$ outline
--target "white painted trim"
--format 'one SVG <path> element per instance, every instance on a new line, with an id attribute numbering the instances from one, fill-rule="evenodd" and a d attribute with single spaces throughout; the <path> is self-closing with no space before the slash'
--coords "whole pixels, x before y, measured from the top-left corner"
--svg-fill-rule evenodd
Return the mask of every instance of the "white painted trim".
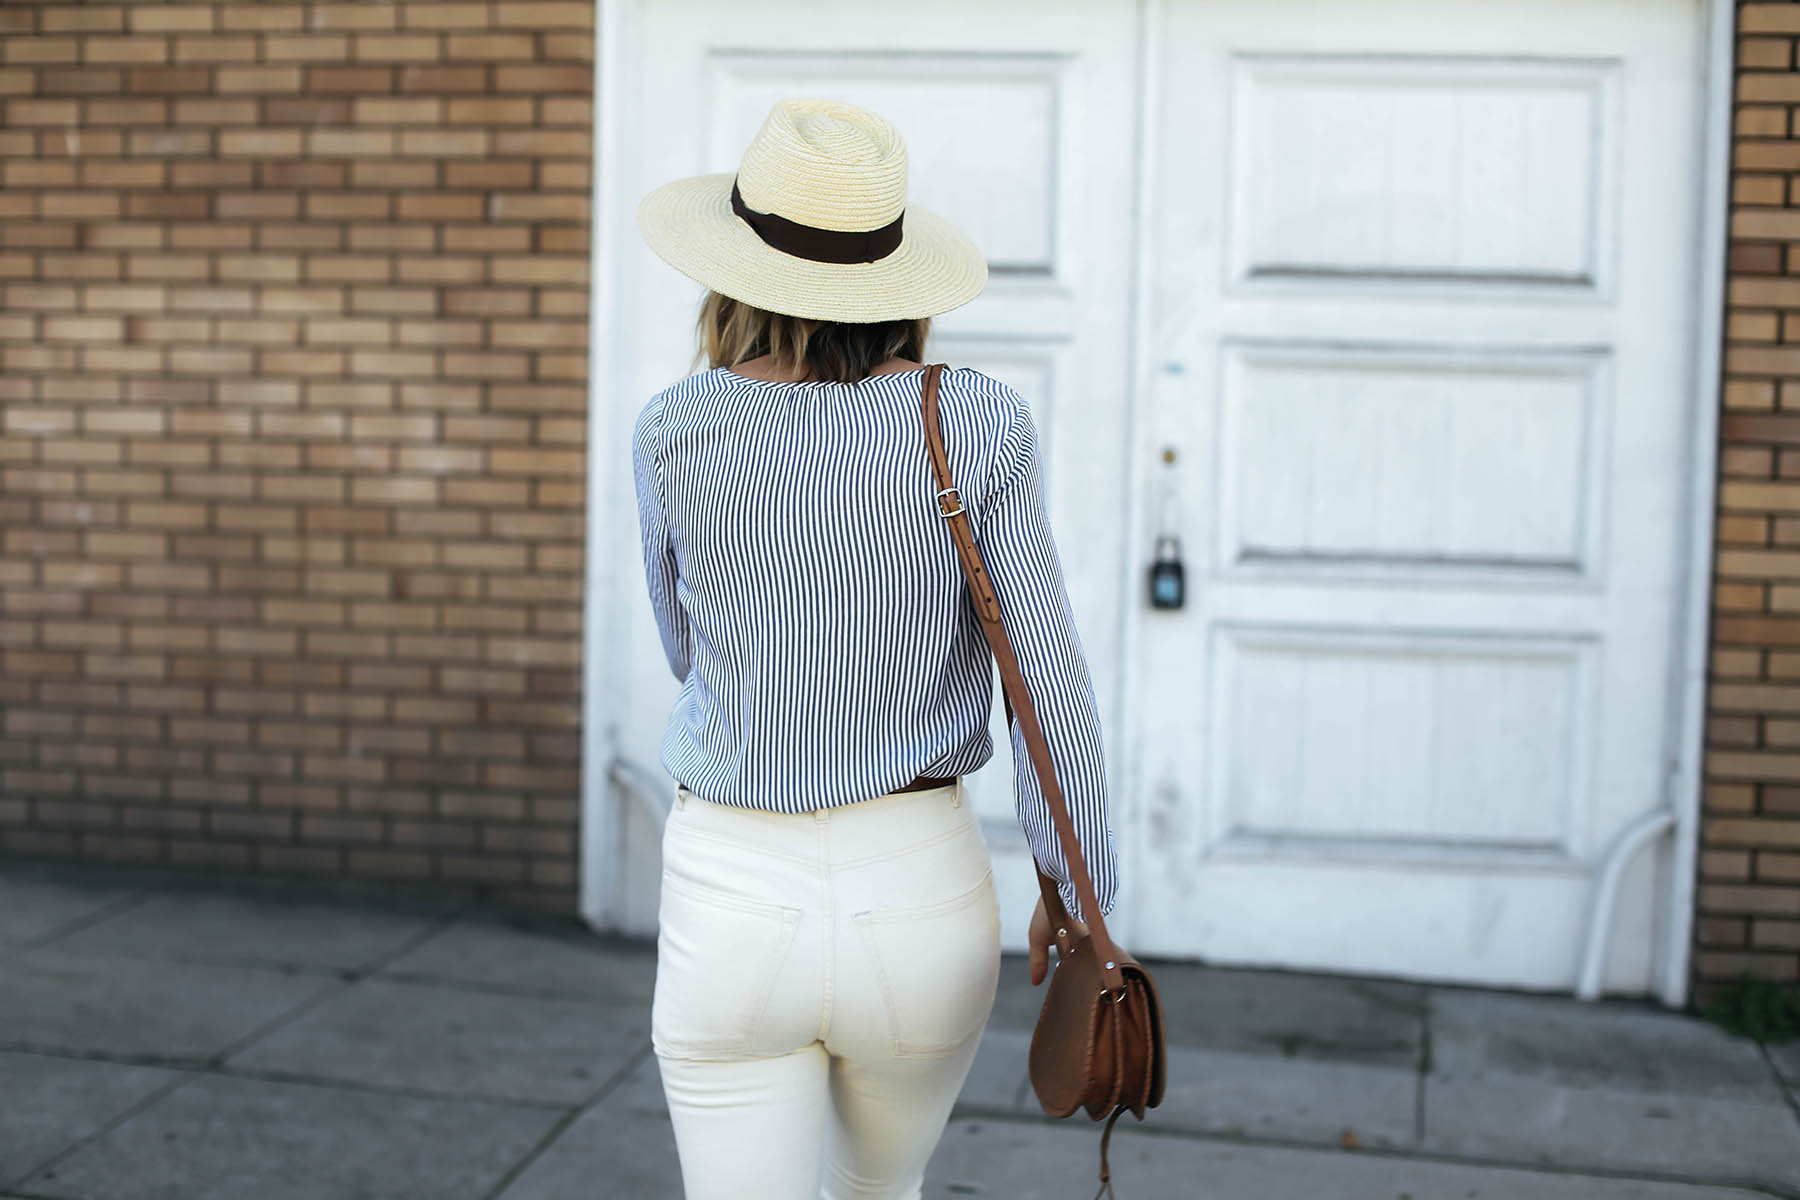
<path id="1" fill-rule="evenodd" d="M 1688 998 L 1699 819 L 1703 794 L 1704 735 L 1714 541 L 1714 503 L 1724 310 L 1735 5 L 1731 0 L 1707 0 L 1702 84 L 1696 99 L 1703 111 L 1698 151 L 1700 194 L 1693 294 L 1695 298 L 1692 446 L 1682 543 L 1687 552 L 1686 584 L 1679 604 L 1676 669 L 1672 672 L 1670 801 L 1675 817 L 1671 874 L 1659 995 L 1665 1006 L 1682 1007 Z"/>
<path id="2" fill-rule="evenodd" d="M 1595 1000 L 1601 997 L 1619 891 L 1626 870 L 1643 847 L 1654 843 L 1672 828 L 1677 816 L 1671 807 L 1665 806 L 1632 822 L 1616 839 L 1603 862 L 1594 884 L 1594 898 L 1575 990 L 1578 1000 Z"/>
<path id="3" fill-rule="evenodd" d="M 1145 626 L 1142 611 L 1144 552 L 1154 535 L 1156 488 L 1144 488 L 1144 481 L 1158 479 L 1156 448 L 1142 444 L 1149 422 L 1143 409 L 1150 395 L 1153 350 L 1152 293 L 1155 228 L 1152 209 L 1158 183 L 1154 151 L 1160 132 L 1158 99 L 1162 84 L 1159 48 L 1167 0 L 1139 0 L 1137 16 L 1136 64 L 1138 81 L 1132 212 L 1131 308 L 1124 322 L 1131 345 L 1126 357 L 1130 377 L 1124 381 L 1125 430 L 1122 439 L 1125 512 L 1124 567 L 1117 613 L 1120 662 L 1127 664 L 1117 699 L 1118 727 L 1124 733 L 1112 755 L 1120 761 L 1114 777 L 1121 797 L 1146 795 L 1147 785 L 1142 776 L 1143 699 L 1140 690 L 1131 686 L 1132 668 L 1140 653 L 1139 636 Z M 1132 829 L 1115 829 L 1115 843 L 1123 864 L 1146 862 L 1151 851 L 1147 805 L 1139 804 Z M 1130 907 L 1147 902 L 1130 884 L 1131 871 L 1126 870 L 1120 898 L 1120 916 L 1114 923 L 1123 930 L 1134 927 Z"/>
<path id="4" fill-rule="evenodd" d="M 608 201 L 618 195 L 617 173 L 625 159 L 622 102 L 627 84 L 624 49 L 629 0 L 598 0 L 595 25 L 593 147 L 590 192 L 590 292 L 586 486 L 581 694 L 582 710 L 578 905 L 581 917 L 599 929 L 616 924 L 613 868 L 617 861 L 619 822 L 611 767 L 618 744 L 618 699 L 623 693 L 613 649 L 619 645 L 620 578 L 633 563 L 619 564 L 612 540 L 620 491 L 618 422 L 608 403 L 618 395 L 615 346 L 619 306 L 617 272 L 621 259 L 616 248 L 618 225 Z"/>

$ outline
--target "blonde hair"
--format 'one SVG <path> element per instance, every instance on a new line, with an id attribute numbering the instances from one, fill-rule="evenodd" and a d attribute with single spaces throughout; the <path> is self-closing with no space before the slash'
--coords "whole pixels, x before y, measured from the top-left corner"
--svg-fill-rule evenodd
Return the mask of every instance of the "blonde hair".
<path id="1" fill-rule="evenodd" d="M 700 345 L 694 365 L 704 356 L 711 368 L 728 367 L 770 353 L 776 373 L 823 381 L 854 382 L 868 376 L 872 368 L 895 357 L 923 361 L 930 324 L 930 317 L 869 323 L 817 320 L 770 312 L 709 290 L 702 302 L 697 321 Z"/>

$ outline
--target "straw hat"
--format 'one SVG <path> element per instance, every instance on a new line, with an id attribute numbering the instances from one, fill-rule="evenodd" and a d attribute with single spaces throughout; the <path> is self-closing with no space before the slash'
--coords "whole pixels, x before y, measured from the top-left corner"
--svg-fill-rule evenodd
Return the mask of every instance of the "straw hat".
<path id="1" fill-rule="evenodd" d="M 872 322 L 937 315 L 971 301 L 986 285 L 987 265 L 976 245 L 941 217 L 906 201 L 907 153 L 898 131 L 881 116 L 853 105 L 822 99 L 793 98 L 777 101 L 742 157 L 738 171 L 677 179 L 646 194 L 636 210 L 640 231 L 653 250 L 672 266 L 713 290 L 767 311 L 808 318 L 852 322 Z"/>

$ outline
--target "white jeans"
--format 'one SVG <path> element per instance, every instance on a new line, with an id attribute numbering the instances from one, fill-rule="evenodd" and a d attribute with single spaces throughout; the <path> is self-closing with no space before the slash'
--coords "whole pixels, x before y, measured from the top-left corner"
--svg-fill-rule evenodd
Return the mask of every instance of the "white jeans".
<path id="1" fill-rule="evenodd" d="M 818 812 L 782 813 L 710 803 L 679 786 L 664 832 L 657 963 L 651 1015 L 652 1038 L 675 1135 L 686 1200 L 918 1200 L 923 1174 L 967 1074 L 996 996 L 1000 958 L 1000 915 L 988 847 L 960 782 L 940 788 L 897 793 Z"/>

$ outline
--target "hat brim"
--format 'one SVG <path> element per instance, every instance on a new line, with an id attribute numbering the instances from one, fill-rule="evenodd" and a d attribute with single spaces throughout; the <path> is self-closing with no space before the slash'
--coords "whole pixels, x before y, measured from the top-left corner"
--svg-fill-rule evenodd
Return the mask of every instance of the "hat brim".
<path id="1" fill-rule="evenodd" d="M 639 230 L 654 252 L 676 269 L 717 292 L 767 311 L 814 319 L 853 322 L 871 322 L 932 316 L 965 304 L 981 292 L 987 280 L 987 262 L 974 243 L 943 218 L 914 204 L 906 206 L 900 246 L 874 262 L 825 263 L 789 254 L 766 244 L 731 208 L 730 196 L 735 174 L 727 172 L 679 179 L 654 189 L 641 200 L 635 213 Z"/>

